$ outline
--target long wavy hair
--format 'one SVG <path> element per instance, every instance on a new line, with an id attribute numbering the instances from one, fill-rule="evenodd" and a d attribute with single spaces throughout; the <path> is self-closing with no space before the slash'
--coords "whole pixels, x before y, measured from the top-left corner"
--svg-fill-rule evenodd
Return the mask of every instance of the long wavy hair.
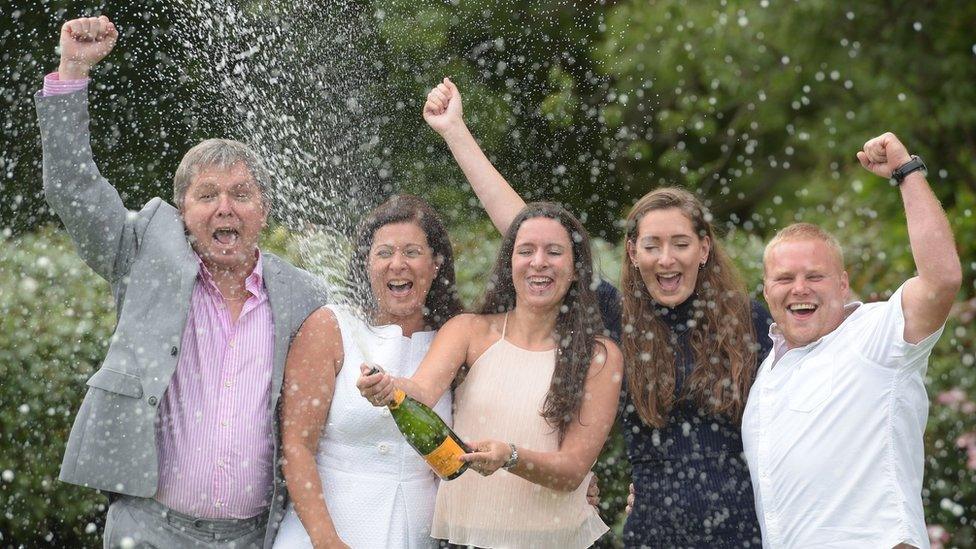
<path id="1" fill-rule="evenodd" d="M 699 271 L 692 296 L 694 325 L 690 334 L 694 360 L 693 370 L 685 381 L 680 395 L 675 395 L 677 338 L 661 317 L 661 307 L 651 296 L 638 270 L 625 254 L 621 280 L 623 292 L 623 320 L 622 349 L 631 399 L 640 417 L 647 425 L 664 427 L 672 409 L 678 400 L 689 399 L 711 414 L 725 416 L 735 423 L 740 422 L 748 393 L 754 378 L 758 350 L 757 337 L 752 319 L 752 305 L 741 276 L 717 240 L 700 201 L 691 193 L 680 188 L 666 187 L 649 192 L 634 205 L 626 219 L 627 241 L 632 247 L 637 244 L 639 221 L 650 212 L 676 208 L 689 220 L 698 238 L 708 238 L 711 246 L 706 262 Z"/>
<path id="2" fill-rule="evenodd" d="M 437 330 L 452 317 L 462 312 L 463 308 L 456 287 L 456 279 L 452 247 L 448 234 L 440 217 L 428 203 L 419 197 L 408 195 L 396 195 L 378 206 L 362 220 L 357 230 L 354 242 L 353 255 L 349 265 L 348 278 L 355 303 L 371 313 L 376 311 L 377 303 L 372 291 L 369 275 L 369 254 L 376 231 L 385 225 L 407 222 L 416 223 L 424 233 L 435 257 L 440 259 L 441 263 L 425 300 L 424 313 L 425 329 Z"/>
<path id="3" fill-rule="evenodd" d="M 569 426 L 574 419 L 578 420 L 583 398 L 585 380 L 594 353 L 604 345 L 595 338 L 604 330 L 597 304 L 593 281 L 593 264 L 589 236 L 578 219 L 562 207 L 550 202 L 534 202 L 525 206 L 512 222 L 502 241 L 479 312 L 481 314 L 496 314 L 513 310 L 517 300 L 512 273 L 512 257 L 518 231 L 525 220 L 542 217 L 558 221 L 566 230 L 570 240 L 576 278 L 571 284 L 560 306 L 554 330 L 554 340 L 558 343 L 555 369 L 541 414 L 548 424 L 558 431 L 560 444 Z"/>

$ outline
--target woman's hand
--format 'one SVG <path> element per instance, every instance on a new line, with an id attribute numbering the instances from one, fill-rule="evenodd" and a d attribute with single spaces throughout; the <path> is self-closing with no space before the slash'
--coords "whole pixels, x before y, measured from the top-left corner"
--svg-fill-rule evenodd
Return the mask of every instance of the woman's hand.
<path id="1" fill-rule="evenodd" d="M 475 451 L 462 455 L 458 458 L 463 462 L 467 462 L 471 468 L 484 476 L 488 476 L 494 473 L 511 458 L 512 450 L 511 445 L 505 442 L 494 440 L 484 440 L 473 442 L 467 445 Z"/>
<path id="2" fill-rule="evenodd" d="M 598 477 L 596 473 L 593 473 L 587 489 L 586 495 L 587 503 L 594 507 L 598 507 L 600 502 L 600 491 L 598 481 Z"/>
<path id="3" fill-rule="evenodd" d="M 443 82 L 432 88 L 427 97 L 423 110 L 423 117 L 430 127 L 443 137 L 453 128 L 464 126 L 460 93 L 450 79 L 445 77 Z"/>
<path id="4" fill-rule="evenodd" d="M 385 406 L 393 400 L 395 389 L 395 385 L 392 376 L 382 371 L 373 374 L 369 374 L 373 367 L 367 364 L 361 364 L 361 375 L 356 384 L 362 396 L 375 406 Z"/>

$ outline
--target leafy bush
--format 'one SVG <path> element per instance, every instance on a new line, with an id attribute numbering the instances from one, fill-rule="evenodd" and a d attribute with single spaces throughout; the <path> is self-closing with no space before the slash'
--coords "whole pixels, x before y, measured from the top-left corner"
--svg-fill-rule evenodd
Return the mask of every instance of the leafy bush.
<path id="1" fill-rule="evenodd" d="M 4 545 L 41 545 L 60 546 L 97 545 L 106 499 L 92 491 L 56 481 L 70 427 L 85 390 L 85 382 L 103 359 L 115 320 L 109 288 L 79 258 L 63 233 L 49 229 L 0 242 L 0 402 L 0 511 L 0 533 Z"/>

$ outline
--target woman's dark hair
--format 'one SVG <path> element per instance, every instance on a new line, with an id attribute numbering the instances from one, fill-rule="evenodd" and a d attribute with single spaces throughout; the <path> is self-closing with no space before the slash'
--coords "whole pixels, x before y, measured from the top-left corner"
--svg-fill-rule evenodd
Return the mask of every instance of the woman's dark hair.
<path id="1" fill-rule="evenodd" d="M 752 318 L 751 302 L 739 272 L 724 251 L 700 201 L 692 193 L 679 188 L 665 187 L 649 192 L 635 204 L 626 219 L 628 245 L 636 246 L 640 220 L 652 211 L 677 210 L 688 219 L 698 239 L 708 238 L 711 246 L 706 262 L 700 269 L 693 293 L 688 299 L 693 300 L 695 326 L 691 331 L 691 346 L 694 356 L 694 368 L 684 383 L 680 399 L 690 399 L 712 414 L 725 416 L 736 422 L 740 421 L 754 376 L 759 345 Z M 623 297 L 623 331 L 621 344 L 630 396 L 641 419 L 650 426 L 663 427 L 676 401 L 676 338 L 661 316 L 661 309 L 649 292 L 638 269 L 629 259 L 625 250 L 621 281 Z"/>
<path id="2" fill-rule="evenodd" d="M 553 428 L 558 429 L 560 444 L 569 425 L 574 419 L 578 420 L 583 398 L 585 380 L 594 354 L 603 344 L 594 338 L 604 330 L 594 290 L 592 258 L 589 236 L 579 220 L 561 206 L 547 202 L 535 202 L 525 206 L 512 222 L 503 238 L 479 312 L 481 314 L 494 314 L 510 311 L 515 308 L 516 297 L 512 273 L 512 260 L 517 232 L 526 220 L 542 217 L 556 220 L 565 228 L 570 239 L 576 276 L 564 298 L 557 317 L 554 336 L 557 346 L 556 364 L 551 383 L 541 414 Z"/>
<path id="3" fill-rule="evenodd" d="M 440 259 L 440 265 L 425 301 L 424 316 L 426 327 L 433 330 L 439 329 L 449 319 L 462 312 L 463 308 L 456 289 L 456 280 L 452 246 L 441 218 L 427 202 L 418 197 L 410 195 L 396 195 L 378 206 L 363 219 L 357 229 L 348 277 L 355 303 L 364 307 L 368 311 L 375 311 L 376 304 L 369 278 L 369 255 L 376 231 L 385 225 L 408 222 L 416 224 L 423 231 L 435 257 Z"/>

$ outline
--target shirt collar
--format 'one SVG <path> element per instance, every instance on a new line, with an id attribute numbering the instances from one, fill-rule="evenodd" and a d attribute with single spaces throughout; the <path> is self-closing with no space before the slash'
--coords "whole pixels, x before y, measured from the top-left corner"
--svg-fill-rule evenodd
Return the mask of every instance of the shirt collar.
<path id="1" fill-rule="evenodd" d="M 257 260 L 252 271 L 245 280 L 245 288 L 252 294 L 257 295 L 257 290 L 263 286 L 263 255 L 259 249 L 255 251 Z M 194 255 L 200 267 L 198 275 L 201 281 L 214 290 L 219 291 L 214 281 L 213 276 L 200 256 L 194 252 Z"/>

